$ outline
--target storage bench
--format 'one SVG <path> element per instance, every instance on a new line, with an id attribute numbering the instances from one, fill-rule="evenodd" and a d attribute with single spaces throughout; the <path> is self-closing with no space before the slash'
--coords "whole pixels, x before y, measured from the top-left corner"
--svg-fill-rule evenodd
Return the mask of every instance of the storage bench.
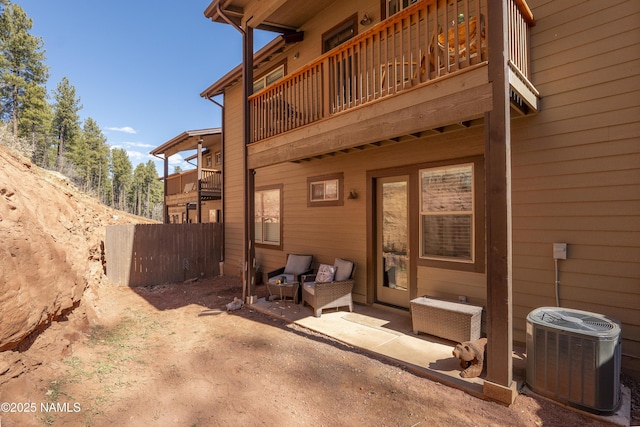
<path id="1" fill-rule="evenodd" d="M 410 305 L 413 328 L 415 334 L 422 332 L 457 342 L 462 342 L 475 340 L 480 338 L 481 334 L 481 327 L 482 307 L 432 298 L 426 297 L 420 297 L 410 301 Z"/>

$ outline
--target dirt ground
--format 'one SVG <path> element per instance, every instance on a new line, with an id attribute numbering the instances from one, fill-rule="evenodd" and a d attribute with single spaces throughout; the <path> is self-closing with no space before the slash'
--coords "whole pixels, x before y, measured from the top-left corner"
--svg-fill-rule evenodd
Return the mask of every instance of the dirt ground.
<path id="1" fill-rule="evenodd" d="M 241 296 L 240 281 L 226 277 L 189 283 L 132 289 L 103 284 L 88 289 L 81 305 L 62 321 L 53 325 L 28 343 L 0 360 L 0 402 L 11 402 L 11 408 L 3 405 L 0 420 L 1 427 L 50 425 L 59 426 L 239 426 L 279 425 L 348 426 L 593 426 L 606 425 L 543 399 L 520 395 L 511 407 L 481 400 L 459 391 L 418 376 L 403 369 L 330 339 L 249 309 L 228 313 L 221 309 L 236 296 Z M 2 365 L 21 363 L 25 367 L 17 378 L 7 378 Z M 264 296 L 265 290 L 258 287 L 258 296 Z"/>

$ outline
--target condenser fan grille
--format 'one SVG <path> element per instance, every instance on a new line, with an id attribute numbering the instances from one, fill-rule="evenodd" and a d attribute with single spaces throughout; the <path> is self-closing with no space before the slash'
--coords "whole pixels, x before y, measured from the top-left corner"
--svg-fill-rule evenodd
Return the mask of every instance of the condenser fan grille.
<path id="1" fill-rule="evenodd" d="M 538 313 L 539 321 L 544 324 L 553 325 L 562 328 L 569 328 L 575 330 L 599 332 L 609 331 L 615 328 L 615 324 L 604 319 L 593 316 L 583 315 L 574 312 L 568 313 L 564 311 L 550 310 L 542 310 Z"/>
<path id="2" fill-rule="evenodd" d="M 614 325 L 608 322 L 595 320 L 591 320 L 593 321 L 584 321 L 584 324 L 589 325 L 592 327 L 597 330 L 604 331 L 610 330 L 614 328 Z"/>
<path id="3" fill-rule="evenodd" d="M 556 328 L 570 330 L 577 332 L 581 331 L 595 333 L 606 333 L 618 328 L 616 324 L 602 317 L 595 316 L 591 314 L 574 310 L 570 311 L 554 308 L 540 309 L 532 315 L 538 323 Z"/>

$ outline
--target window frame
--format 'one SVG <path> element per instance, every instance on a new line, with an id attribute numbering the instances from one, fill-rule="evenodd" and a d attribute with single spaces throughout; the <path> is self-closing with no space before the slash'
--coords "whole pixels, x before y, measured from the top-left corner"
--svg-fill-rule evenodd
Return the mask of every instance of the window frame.
<path id="1" fill-rule="evenodd" d="M 356 13 L 338 24 L 322 34 L 321 39 L 321 51 L 323 54 L 337 47 L 356 36 L 358 33 L 358 14 Z M 335 37 L 342 32 L 350 28 L 352 29 L 352 36 L 346 39 L 332 47 L 328 48 L 326 45 L 330 38 Z"/>
<path id="2" fill-rule="evenodd" d="M 485 272 L 485 187 L 484 157 L 473 157 L 447 161 L 421 164 L 415 169 L 416 183 L 415 191 L 416 201 L 412 203 L 412 209 L 415 216 L 414 224 L 418 226 L 418 231 L 415 243 L 416 250 L 416 266 L 481 273 Z M 422 170 L 428 169 L 443 168 L 459 166 L 466 164 L 473 164 L 472 186 L 474 211 L 472 221 L 472 241 L 473 261 L 460 262 L 452 258 L 422 257 L 422 246 L 421 185 L 420 179 Z"/>
<path id="3" fill-rule="evenodd" d="M 458 164 L 419 169 L 418 174 L 420 191 L 418 200 L 419 206 L 419 233 L 420 239 L 419 254 L 419 258 L 462 263 L 475 263 L 475 226 L 474 222 L 476 209 L 474 200 L 475 192 L 474 186 L 475 182 L 475 173 L 473 163 Z M 462 169 L 465 173 L 469 169 L 471 176 L 471 182 L 469 192 L 470 204 L 470 208 L 464 209 L 460 208 L 447 210 L 430 210 L 424 208 L 425 202 L 425 192 L 423 177 L 423 173 L 432 173 L 436 174 L 440 171 L 443 173 L 439 176 L 443 176 L 454 169 Z M 427 217 L 441 217 L 448 218 L 461 217 L 470 218 L 469 225 L 469 238 L 470 238 L 468 250 L 469 256 L 452 256 L 436 254 L 427 254 L 424 245 L 425 238 L 424 221 Z M 459 191 L 458 186 L 453 191 Z"/>
<path id="4" fill-rule="evenodd" d="M 254 94 L 259 92 L 263 90 L 272 84 L 278 81 L 286 76 L 286 72 L 285 61 L 275 65 L 271 68 L 256 78 L 254 78 L 252 89 Z M 270 83 L 267 83 L 268 78 L 277 72 L 281 72 L 282 76 Z M 256 89 L 256 84 L 261 83 L 263 84 L 259 89 Z"/>
<path id="5" fill-rule="evenodd" d="M 266 242 L 263 240 L 257 241 L 255 230 L 254 231 L 253 239 L 256 246 L 257 247 L 272 249 L 277 249 L 281 250 L 283 247 L 283 185 L 274 185 L 258 187 L 254 189 L 254 201 L 258 193 L 266 192 L 270 191 L 277 190 L 279 194 L 279 222 L 280 226 L 279 233 L 278 242 Z M 258 205 L 254 206 L 254 223 L 257 227 L 257 221 Z M 262 221 L 261 224 L 265 224 Z"/>
<path id="6" fill-rule="evenodd" d="M 398 13 L 414 4 L 420 0 L 407 0 L 407 5 L 405 6 L 402 4 L 404 0 L 380 0 L 381 21 Z M 389 4 L 393 1 L 399 3 L 399 9 L 393 13 L 389 13 Z"/>
<path id="7" fill-rule="evenodd" d="M 344 173 L 334 173 L 325 175 L 310 177 L 307 178 L 307 207 L 313 207 L 342 206 L 344 205 Z M 335 181 L 337 186 L 336 198 L 317 200 L 313 200 L 312 185 L 316 185 L 322 183 L 326 186 L 327 182 Z"/>

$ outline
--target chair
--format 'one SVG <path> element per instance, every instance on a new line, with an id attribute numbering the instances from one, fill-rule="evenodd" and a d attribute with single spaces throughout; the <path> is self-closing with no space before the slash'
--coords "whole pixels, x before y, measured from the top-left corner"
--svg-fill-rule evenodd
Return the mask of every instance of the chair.
<path id="1" fill-rule="evenodd" d="M 467 24 L 462 20 L 457 26 L 457 46 L 455 46 L 456 42 L 456 27 L 449 28 L 447 32 L 447 46 L 445 46 L 445 35 L 443 31 L 438 36 L 438 46 L 442 52 L 448 51 L 449 61 L 451 66 L 455 62 L 456 50 L 460 61 L 471 61 L 471 57 L 477 56 L 478 51 L 477 34 L 477 22 L 476 17 L 470 17 L 468 24 L 468 35 L 467 32 Z M 480 23 L 480 28 L 481 48 L 483 52 L 486 50 L 484 16 L 481 16 Z M 471 55 L 467 57 L 467 40 L 469 43 L 469 48 Z"/>
<path id="2" fill-rule="evenodd" d="M 317 274 L 302 276 L 302 306 L 306 303 L 312 307 L 315 317 L 320 317 L 323 309 L 332 308 L 338 309 L 344 306 L 348 306 L 351 313 L 353 309 L 352 292 L 354 284 L 353 278 L 355 270 L 355 263 L 337 257 L 334 262 L 334 272 L 335 276 L 326 282 L 320 282 L 320 274 L 324 267 L 332 267 L 321 265 Z"/>
<path id="3" fill-rule="evenodd" d="M 305 274 L 309 274 L 313 272 L 311 265 L 313 261 L 313 255 L 288 254 L 287 259 L 286 266 L 267 272 L 267 288 L 270 295 L 282 295 L 283 298 L 288 297 L 295 298 L 298 287 L 296 286 L 282 287 L 277 284 L 278 280 L 285 278 L 287 283 L 293 284 L 301 281 L 301 276 Z"/>

